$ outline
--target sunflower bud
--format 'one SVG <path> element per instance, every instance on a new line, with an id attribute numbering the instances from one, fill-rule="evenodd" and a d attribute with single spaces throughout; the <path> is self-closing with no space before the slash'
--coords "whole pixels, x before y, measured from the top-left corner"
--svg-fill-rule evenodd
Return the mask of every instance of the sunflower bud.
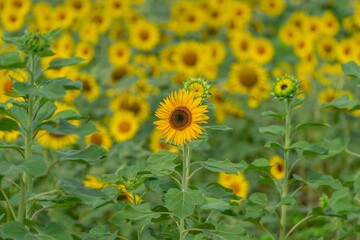
<path id="1" fill-rule="evenodd" d="M 24 51 L 29 54 L 33 55 L 36 54 L 36 55 L 44 53 L 50 51 L 50 45 L 49 41 L 45 38 L 39 33 L 29 33 L 25 36 L 24 43 Z"/>
<path id="2" fill-rule="evenodd" d="M 319 201 L 319 206 L 322 208 L 326 208 L 328 205 L 328 200 L 329 200 L 327 196 L 328 195 L 325 195 L 323 194 Z"/>
<path id="3" fill-rule="evenodd" d="M 185 82 L 184 83 L 184 89 L 189 92 L 194 92 L 194 95 L 195 99 L 198 98 L 202 98 L 202 104 L 207 98 L 207 97 L 211 95 L 210 91 L 209 90 L 211 85 L 208 82 L 204 77 L 200 77 L 196 78 L 191 78 Z"/>
<path id="4" fill-rule="evenodd" d="M 299 86 L 299 81 L 292 75 L 284 75 L 284 76 L 277 78 L 274 84 L 273 83 L 272 93 L 275 97 L 276 99 L 280 100 L 291 99 L 295 97 L 298 92 Z"/>

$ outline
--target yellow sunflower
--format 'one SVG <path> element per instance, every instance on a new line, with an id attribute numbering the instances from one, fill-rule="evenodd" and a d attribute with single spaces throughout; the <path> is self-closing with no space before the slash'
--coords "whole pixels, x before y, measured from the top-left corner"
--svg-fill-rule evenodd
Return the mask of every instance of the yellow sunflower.
<path id="1" fill-rule="evenodd" d="M 129 40 L 131 45 L 139 49 L 146 51 L 152 50 L 159 42 L 160 38 L 160 32 L 157 26 L 154 24 L 150 22 L 146 21 L 138 21 L 138 22 L 131 26 L 129 30 L 130 30 Z"/>
<path id="2" fill-rule="evenodd" d="M 127 65 L 119 65 L 114 68 L 110 73 L 109 79 L 110 77 L 110 83 L 112 84 L 116 84 L 120 82 L 126 77 L 134 73 L 134 69 L 131 65 L 125 64 Z"/>
<path id="3" fill-rule="evenodd" d="M 79 42 L 76 47 L 75 50 L 75 54 L 76 56 L 84 59 L 84 61 L 80 64 L 86 64 L 90 62 L 93 59 L 94 55 L 94 47 L 91 43 L 87 42 Z"/>
<path id="4" fill-rule="evenodd" d="M 339 31 L 340 25 L 337 18 L 336 17 L 333 12 L 328 10 L 327 12 L 326 10 L 321 18 L 321 25 L 322 25 L 321 29 L 323 34 L 330 37 L 334 37 Z"/>
<path id="5" fill-rule="evenodd" d="M 83 42 L 88 42 L 90 43 L 95 44 L 98 42 L 99 38 L 98 27 L 94 23 L 88 22 L 84 22 L 78 31 L 79 31 L 80 40 Z"/>
<path id="6" fill-rule="evenodd" d="M 286 4 L 284 0 L 261 0 L 260 3 L 260 10 L 267 14 L 271 16 L 277 16 L 281 14 L 284 10 Z"/>
<path id="7" fill-rule="evenodd" d="M 122 17 L 126 12 L 129 8 L 131 1 L 127 0 L 109 0 L 105 1 L 105 8 L 110 15 L 116 18 Z"/>
<path id="8" fill-rule="evenodd" d="M 337 43 L 336 39 L 332 38 L 321 38 L 317 43 L 316 48 L 319 55 L 319 56 L 325 60 L 327 60 L 331 61 L 336 59 L 336 47 Z"/>
<path id="9" fill-rule="evenodd" d="M 147 119 L 149 115 L 150 107 L 149 103 L 143 97 L 131 94 L 132 93 L 127 93 L 121 92 L 110 104 L 110 109 L 115 113 L 120 111 L 122 112 L 124 111 L 132 113 L 134 118 L 140 123 Z"/>
<path id="10" fill-rule="evenodd" d="M 211 61 L 212 61 L 216 64 L 218 64 L 222 63 L 226 55 L 226 50 L 224 44 L 220 41 L 210 41 L 212 42 L 207 42 L 205 46 L 206 49 L 209 49 L 210 53 Z"/>
<path id="11" fill-rule="evenodd" d="M 200 105 L 201 101 L 201 98 L 194 99 L 194 93 L 180 90 L 172 93 L 169 97 L 165 98 L 161 105 L 157 110 L 155 114 L 160 120 L 154 122 L 162 137 L 166 138 L 165 142 L 169 142 L 181 146 L 200 137 L 204 130 L 200 125 L 201 124 L 205 123 L 208 118 L 205 114 L 207 111 L 207 105 Z"/>
<path id="12" fill-rule="evenodd" d="M 87 144 L 95 144 L 100 146 L 107 150 L 108 150 L 111 148 L 112 144 L 111 138 L 107 129 L 103 126 L 98 123 L 96 123 L 96 127 L 98 131 L 90 134 L 86 136 L 85 140 Z"/>
<path id="13" fill-rule="evenodd" d="M 346 38 L 344 39 L 343 39 L 338 43 L 336 47 L 337 59 L 338 59 L 340 63 L 345 63 L 351 61 L 355 58 L 356 46 L 356 45 L 352 39 Z"/>
<path id="14" fill-rule="evenodd" d="M 175 68 L 175 63 L 176 59 L 175 58 L 176 50 L 176 46 L 168 46 L 161 50 L 160 55 L 160 64 L 163 70 L 166 71 L 173 71 Z"/>
<path id="15" fill-rule="evenodd" d="M 103 33 L 106 31 L 107 31 L 110 26 L 112 18 L 111 17 L 103 8 L 101 4 L 97 9 L 96 6 L 93 6 L 88 17 L 89 18 L 88 21 L 92 23 L 96 26 L 99 33 Z"/>
<path id="16" fill-rule="evenodd" d="M 129 62 L 131 55 L 131 50 L 126 42 L 118 42 L 114 44 L 113 44 L 110 46 L 108 51 L 110 63 L 114 65 L 114 66 L 118 66 L 127 64 Z"/>
<path id="17" fill-rule="evenodd" d="M 230 42 L 230 43 L 233 53 L 238 59 L 243 60 L 248 59 L 253 51 L 254 43 L 254 38 L 247 32 L 238 32 L 236 33 L 231 35 Z"/>
<path id="18" fill-rule="evenodd" d="M 271 157 L 269 161 L 269 165 L 271 166 L 270 172 L 272 176 L 276 179 L 280 179 L 284 178 L 285 172 L 284 168 L 284 164 L 283 160 L 280 156 L 276 155 L 275 155 Z"/>
<path id="19" fill-rule="evenodd" d="M 89 0 L 66 0 L 65 3 L 75 14 L 73 15 L 77 18 L 80 19 L 86 15 L 90 10 L 91 6 L 91 1 Z"/>
<path id="20" fill-rule="evenodd" d="M 66 32 L 65 32 L 54 42 L 53 46 L 53 50 L 56 54 L 56 56 L 63 57 L 69 57 L 72 55 L 74 48 L 74 40 L 70 33 Z"/>
<path id="21" fill-rule="evenodd" d="M 156 129 L 154 129 L 150 136 L 150 140 L 149 147 L 152 152 L 157 152 L 165 149 L 171 152 L 179 152 L 179 148 L 177 148 L 163 142 L 161 142 L 161 136 L 160 132 Z"/>
<path id="22" fill-rule="evenodd" d="M 274 50 L 271 42 L 268 40 L 264 38 L 258 38 L 260 39 L 256 39 L 255 42 L 253 49 L 252 57 L 253 59 L 261 64 L 269 63 L 268 62 L 272 59 L 274 52 Z"/>
<path id="23" fill-rule="evenodd" d="M 119 142 L 123 142 L 132 139 L 136 134 L 139 128 L 139 124 L 137 120 L 132 113 L 125 111 L 118 111 L 116 114 L 111 117 L 109 125 L 110 125 L 110 132 L 114 139 Z"/>
<path id="24" fill-rule="evenodd" d="M 247 94 L 251 95 L 255 94 L 264 87 L 268 88 L 269 84 L 267 78 L 267 74 L 264 68 L 257 64 L 253 62 L 246 62 L 242 63 L 237 63 L 232 65 L 231 68 L 229 78 L 227 82 L 228 89 L 233 92 L 243 94 Z"/>
<path id="25" fill-rule="evenodd" d="M 7 31 L 12 32 L 16 31 L 22 28 L 25 19 L 25 15 L 22 14 L 15 11 L 5 11 L 1 13 L 1 19 L 2 25 Z"/>
<path id="26" fill-rule="evenodd" d="M 221 172 L 218 177 L 218 183 L 225 187 L 226 188 L 233 190 L 233 193 L 237 196 L 243 198 L 241 199 L 246 199 L 248 195 L 249 191 L 249 183 L 246 178 L 244 174 L 240 172 L 239 171 L 237 175 L 233 174 L 228 174 Z"/>
<path id="27" fill-rule="evenodd" d="M 81 92 L 85 97 L 88 101 L 94 101 L 99 97 L 100 93 L 100 87 L 99 87 L 95 78 L 93 75 L 86 73 L 80 73 L 77 78 L 77 80 L 81 81 L 83 86 L 82 85 L 82 90 Z"/>
<path id="28" fill-rule="evenodd" d="M 309 54 L 313 52 L 313 41 L 305 36 L 303 36 L 299 38 L 294 40 L 294 44 L 293 46 L 295 54 L 301 58 L 304 58 Z"/>
<path id="29" fill-rule="evenodd" d="M 279 33 L 279 37 L 281 41 L 289 45 L 292 45 L 295 39 L 299 39 L 301 36 L 302 35 L 301 30 L 300 30 L 291 24 L 286 24 L 280 28 Z"/>
<path id="30" fill-rule="evenodd" d="M 52 20 L 53 18 L 54 27 L 60 27 L 65 29 L 66 28 L 70 27 L 72 25 L 74 18 L 74 13 L 68 6 L 64 5 L 58 5 L 52 12 Z"/>

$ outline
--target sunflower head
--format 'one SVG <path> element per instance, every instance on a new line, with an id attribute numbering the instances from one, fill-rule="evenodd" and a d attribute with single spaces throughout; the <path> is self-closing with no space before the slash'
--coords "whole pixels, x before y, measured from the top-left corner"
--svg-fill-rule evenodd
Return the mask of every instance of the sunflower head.
<path id="1" fill-rule="evenodd" d="M 49 40 L 39 33 L 28 33 L 25 35 L 24 44 L 24 51 L 29 54 L 32 55 L 38 55 L 43 56 L 41 55 L 45 54 L 50 51 L 50 44 Z"/>
<path id="2" fill-rule="evenodd" d="M 207 98 L 207 97 L 211 95 L 211 94 L 209 90 L 211 85 L 208 82 L 204 77 L 200 77 L 196 78 L 191 78 L 188 80 L 184 82 L 184 89 L 189 92 L 193 92 L 194 94 L 194 98 L 201 98 L 201 103 L 203 103 Z"/>
<path id="3" fill-rule="evenodd" d="M 200 137 L 205 130 L 199 125 L 205 123 L 208 118 L 205 114 L 207 111 L 207 105 L 200 105 L 201 101 L 201 98 L 194 98 L 194 92 L 191 92 L 180 90 L 172 93 L 169 97 L 165 98 L 161 105 L 157 110 L 155 114 L 160 120 L 154 122 L 161 136 L 165 138 L 165 142 L 169 142 L 181 146 Z"/>
<path id="4" fill-rule="evenodd" d="M 277 78 L 273 86 L 272 93 L 275 97 L 275 98 L 279 100 L 283 100 L 287 99 L 289 100 L 293 98 L 298 94 L 299 84 L 300 82 L 292 75 L 284 75 L 284 76 Z"/>

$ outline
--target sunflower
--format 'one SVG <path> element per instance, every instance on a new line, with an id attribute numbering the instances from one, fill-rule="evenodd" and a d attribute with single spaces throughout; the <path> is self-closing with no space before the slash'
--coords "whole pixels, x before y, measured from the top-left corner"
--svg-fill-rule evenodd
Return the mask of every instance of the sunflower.
<path id="1" fill-rule="evenodd" d="M 96 127 L 98 131 L 93 133 L 86 136 L 85 140 L 87 144 L 95 144 L 100 146 L 107 150 L 111 149 L 112 143 L 108 130 L 103 126 L 98 123 L 96 123 Z"/>
<path id="2" fill-rule="evenodd" d="M 99 8 L 96 8 L 96 6 L 93 6 L 93 8 L 90 13 L 88 17 L 89 18 L 88 21 L 92 23 L 96 26 L 99 33 L 103 33 L 109 29 L 111 22 L 112 19 L 110 15 L 106 13 L 102 6 L 99 6 Z"/>
<path id="3" fill-rule="evenodd" d="M 75 54 L 76 56 L 84 59 L 84 61 L 80 64 L 87 64 L 93 59 L 94 55 L 94 48 L 93 44 L 92 44 L 88 42 L 79 42 L 76 47 L 75 50 Z"/>
<path id="4" fill-rule="evenodd" d="M 280 156 L 276 155 L 275 155 L 271 157 L 269 161 L 269 165 L 271 166 L 270 172 L 272 176 L 276 179 L 280 179 L 284 178 L 285 172 L 284 168 L 284 164 L 283 160 Z"/>
<path id="5" fill-rule="evenodd" d="M 131 45 L 139 49 L 146 51 L 152 50 L 158 43 L 160 39 L 160 32 L 157 26 L 154 24 L 150 22 L 143 20 L 144 21 L 139 21 L 130 27 L 130 34 L 129 38 Z"/>
<path id="6" fill-rule="evenodd" d="M 137 71 L 142 72 L 140 71 L 144 70 L 144 75 L 152 77 L 159 77 L 160 73 L 159 62 L 158 58 L 154 55 L 147 55 L 139 54 L 135 56 L 133 62 L 134 64 L 139 66 L 139 70 Z"/>
<path id="7" fill-rule="evenodd" d="M 93 75 L 86 73 L 80 73 L 77 78 L 77 80 L 81 81 L 83 86 L 82 87 L 82 93 L 88 101 L 93 101 L 97 99 L 99 97 L 100 93 L 100 87 L 99 87 L 95 78 Z"/>
<path id="8" fill-rule="evenodd" d="M 316 48 L 319 55 L 319 56 L 325 60 L 327 60 L 331 61 L 336 59 L 336 47 L 337 43 L 336 39 L 332 38 L 321 38 L 317 43 Z"/>
<path id="9" fill-rule="evenodd" d="M 4 14 L 4 12 L 9 11 L 15 12 L 24 16 L 27 14 L 30 9 L 31 5 L 31 0 L 5 0 L 7 1 L 3 1 L 3 10 L 2 14 Z"/>
<path id="10" fill-rule="evenodd" d="M 72 54 L 74 49 L 75 43 L 74 45 L 74 40 L 70 33 L 65 32 L 54 42 L 53 47 L 53 51 L 56 52 L 56 56 L 61 57 L 70 57 Z M 54 56 L 51 57 L 54 58 Z"/>
<path id="11" fill-rule="evenodd" d="M 313 52 L 313 41 L 310 39 L 304 36 L 302 36 L 299 38 L 294 40 L 294 43 L 293 47 L 295 54 L 301 58 L 303 58 L 307 56 L 308 54 Z"/>
<path id="12" fill-rule="evenodd" d="M 118 18 L 124 15 L 129 8 L 129 4 L 132 3 L 128 0 L 107 0 L 109 1 L 105 1 L 105 8 L 110 15 L 116 18 Z"/>
<path id="13" fill-rule="evenodd" d="M 304 34 L 307 38 L 314 39 L 318 39 L 323 31 L 321 22 L 319 17 L 314 16 L 310 16 L 306 18 L 305 19 L 302 29 Z"/>
<path id="14" fill-rule="evenodd" d="M 272 92 L 275 97 L 276 98 L 280 100 L 289 99 L 290 99 L 296 96 L 298 90 L 299 84 L 299 82 L 294 76 L 290 75 L 285 75 L 280 77 L 279 77 L 275 82 L 273 86 L 273 90 Z"/>
<path id="15" fill-rule="evenodd" d="M 176 59 L 175 58 L 176 50 L 176 46 L 168 46 L 161 50 L 160 55 L 160 63 L 163 70 L 168 71 L 173 71 L 175 68 L 175 63 Z"/>
<path id="16" fill-rule="evenodd" d="M 251 95 L 255 94 L 260 90 L 270 84 L 267 82 L 267 74 L 264 68 L 257 64 L 253 62 L 245 62 L 243 63 L 236 63 L 231 66 L 230 74 L 229 78 L 227 82 L 228 89 L 233 92 L 243 94 L 247 94 Z"/>
<path id="17" fill-rule="evenodd" d="M 70 27 L 73 22 L 75 13 L 67 6 L 65 5 L 58 5 L 52 12 L 53 23 L 55 24 L 54 27 L 61 27 L 65 29 L 69 27 Z"/>
<path id="18" fill-rule="evenodd" d="M 95 44 L 98 42 L 99 38 L 98 27 L 94 23 L 88 22 L 84 22 L 86 23 L 83 23 L 79 30 L 80 40 L 83 42 L 88 42 L 94 44 Z"/>
<path id="19" fill-rule="evenodd" d="M 163 142 L 161 142 L 161 135 L 159 131 L 160 130 L 154 129 L 151 134 L 150 136 L 150 140 L 149 147 L 152 152 L 157 152 L 161 150 L 167 150 L 171 152 L 179 152 L 179 148 L 177 148 Z"/>
<path id="20" fill-rule="evenodd" d="M 277 16 L 281 14 L 284 10 L 286 4 L 284 0 L 261 0 L 260 3 L 260 10 L 267 14 L 271 16 Z"/>
<path id="21" fill-rule="evenodd" d="M 76 18 L 80 19 L 86 15 L 90 10 L 91 6 L 91 1 L 89 0 L 66 0 L 65 3 L 75 14 Z"/>
<path id="22" fill-rule="evenodd" d="M 110 109 L 115 113 L 120 111 L 122 112 L 127 111 L 125 112 L 130 112 L 136 120 L 140 123 L 147 119 L 149 115 L 150 107 L 149 103 L 145 99 L 140 96 L 134 95 L 130 93 L 126 93 L 122 92 L 110 103 Z"/>
<path id="23" fill-rule="evenodd" d="M 353 60 L 354 58 L 355 53 L 356 45 L 352 39 L 346 38 L 344 39 L 343 39 L 338 43 L 336 47 L 337 59 L 338 59 L 340 63 L 345 63 Z"/>
<path id="24" fill-rule="evenodd" d="M 220 41 L 210 41 L 212 42 L 208 42 L 205 44 L 205 48 L 209 50 L 211 59 L 215 64 L 219 64 L 223 62 L 226 55 L 226 50 L 224 44 Z"/>
<path id="25" fill-rule="evenodd" d="M 233 193 L 237 196 L 243 198 L 241 199 L 246 199 L 248 195 L 249 191 L 249 183 L 243 173 L 239 172 L 235 175 L 236 174 L 229 174 L 221 172 L 220 171 L 218 178 L 218 183 L 220 184 L 226 188 L 233 190 Z"/>
<path id="26" fill-rule="evenodd" d="M 125 196 L 127 201 L 132 204 L 138 204 L 142 201 L 140 197 L 136 194 L 132 194 L 131 192 L 127 191 L 124 185 L 120 184 L 115 184 L 111 183 L 101 180 L 96 177 L 92 175 L 86 175 L 86 179 L 82 181 L 83 185 L 86 187 L 92 188 L 100 190 L 108 186 L 114 186 Z"/>
<path id="27" fill-rule="evenodd" d="M 318 96 L 318 102 L 321 104 L 328 103 L 334 100 L 335 99 L 340 97 L 344 95 L 346 93 L 343 91 L 335 90 L 334 88 L 330 87 L 329 87 L 324 90 L 319 91 Z"/>
<path id="28" fill-rule="evenodd" d="M 254 60 L 262 64 L 268 63 L 272 59 L 274 52 L 273 46 L 269 40 L 262 38 L 260 38 L 255 40 L 255 44 L 254 44 L 252 56 Z"/>
<path id="29" fill-rule="evenodd" d="M 155 114 L 160 120 L 154 122 L 162 137 L 166 138 L 165 142 L 169 142 L 178 145 L 183 145 L 187 142 L 194 140 L 200 137 L 204 130 L 199 124 L 205 123 L 208 118 L 205 114 L 207 111 L 207 105 L 200 105 L 201 98 L 194 99 L 194 93 L 180 90 L 172 93 L 169 97 L 165 98 L 161 105 L 157 110 Z"/>
<path id="30" fill-rule="evenodd" d="M 229 3 L 228 13 L 230 17 L 229 16 L 227 25 L 231 28 L 229 29 L 235 29 L 239 30 L 243 28 L 243 26 L 249 22 L 252 16 L 252 10 L 248 3 L 247 2 L 239 1 L 233 1 Z"/>
<path id="31" fill-rule="evenodd" d="M 241 60 L 248 59 L 253 51 L 254 43 L 254 39 L 249 33 L 245 32 L 237 32 L 231 36 L 230 43 L 233 53 L 237 58 Z"/>
<path id="32" fill-rule="evenodd" d="M 25 15 L 22 14 L 15 11 L 5 11 L 1 13 L 1 18 L 2 26 L 9 32 L 13 32 L 18 30 L 22 27 L 24 23 Z"/>
<path id="33" fill-rule="evenodd" d="M 298 29 L 299 30 L 303 30 L 304 24 L 304 23 L 309 16 L 306 12 L 302 11 L 295 11 L 290 17 L 288 20 L 288 24 L 289 24 Z"/>
<path id="34" fill-rule="evenodd" d="M 301 30 L 300 30 L 291 24 L 286 24 L 280 28 L 279 33 L 279 37 L 281 41 L 287 44 L 292 45 L 295 39 L 299 39 L 302 35 Z"/>
<path id="35" fill-rule="evenodd" d="M 334 37 L 339 31 L 339 23 L 336 17 L 333 12 L 329 11 L 325 11 L 325 12 L 321 18 L 321 22 L 322 28 L 321 26 L 322 33 L 329 37 Z"/>
<path id="36" fill-rule="evenodd" d="M 114 44 L 113 44 L 110 46 L 108 51 L 110 63 L 114 65 L 114 66 L 118 66 L 127 64 L 129 62 L 131 55 L 131 51 L 127 43 L 123 42 L 118 42 Z"/>
<path id="37" fill-rule="evenodd" d="M 184 35 L 185 33 L 199 31 L 200 29 L 206 21 L 205 15 L 204 14 L 202 10 L 200 9 L 198 4 L 194 3 L 187 3 L 186 7 L 181 14 L 173 14 L 173 15 L 169 24 L 169 29 L 173 31 L 179 35 Z"/>
<path id="38" fill-rule="evenodd" d="M 228 10 L 227 6 L 220 6 L 222 7 L 217 6 L 213 6 L 206 9 L 204 10 L 206 17 L 206 21 L 205 21 L 208 26 L 212 28 L 218 28 L 224 26 L 224 25 L 228 20 L 229 19 Z"/>
<path id="39" fill-rule="evenodd" d="M 131 65 L 125 64 L 127 65 L 119 65 L 114 68 L 110 73 L 110 83 L 112 84 L 116 84 L 120 82 L 126 77 L 132 74 L 134 71 L 133 67 Z"/>
<path id="40" fill-rule="evenodd" d="M 137 120 L 134 116 L 135 115 L 127 111 L 119 111 L 114 115 L 111 117 L 109 125 L 110 125 L 110 132 L 114 139 L 119 142 L 123 142 L 129 140 L 133 138 L 137 132 L 139 128 L 139 124 Z"/>

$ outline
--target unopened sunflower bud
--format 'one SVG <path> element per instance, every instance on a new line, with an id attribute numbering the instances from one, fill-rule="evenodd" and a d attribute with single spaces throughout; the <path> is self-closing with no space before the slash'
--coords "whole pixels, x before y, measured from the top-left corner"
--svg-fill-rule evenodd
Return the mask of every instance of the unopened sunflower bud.
<path id="1" fill-rule="evenodd" d="M 50 45 L 49 41 L 45 38 L 39 33 L 29 33 L 25 36 L 24 45 L 24 51 L 29 54 L 40 54 L 44 52 L 46 52 L 50 50 Z"/>
<path id="2" fill-rule="evenodd" d="M 298 92 L 299 86 L 299 81 L 292 75 L 284 75 L 284 76 L 277 78 L 274 84 L 273 83 L 272 93 L 276 99 L 280 100 L 291 99 L 295 97 Z"/>
<path id="3" fill-rule="evenodd" d="M 184 83 L 184 89 L 189 92 L 194 92 L 194 95 L 195 99 L 198 98 L 202 98 L 202 101 L 200 102 L 204 102 L 207 98 L 207 97 L 211 95 L 210 91 L 209 90 L 211 85 L 208 82 L 204 77 L 200 77 L 196 78 L 191 78 L 185 82 Z"/>
<path id="4" fill-rule="evenodd" d="M 319 201 L 319 206 L 322 208 L 326 208 L 328 205 L 328 199 L 327 195 L 322 195 L 322 196 Z"/>

